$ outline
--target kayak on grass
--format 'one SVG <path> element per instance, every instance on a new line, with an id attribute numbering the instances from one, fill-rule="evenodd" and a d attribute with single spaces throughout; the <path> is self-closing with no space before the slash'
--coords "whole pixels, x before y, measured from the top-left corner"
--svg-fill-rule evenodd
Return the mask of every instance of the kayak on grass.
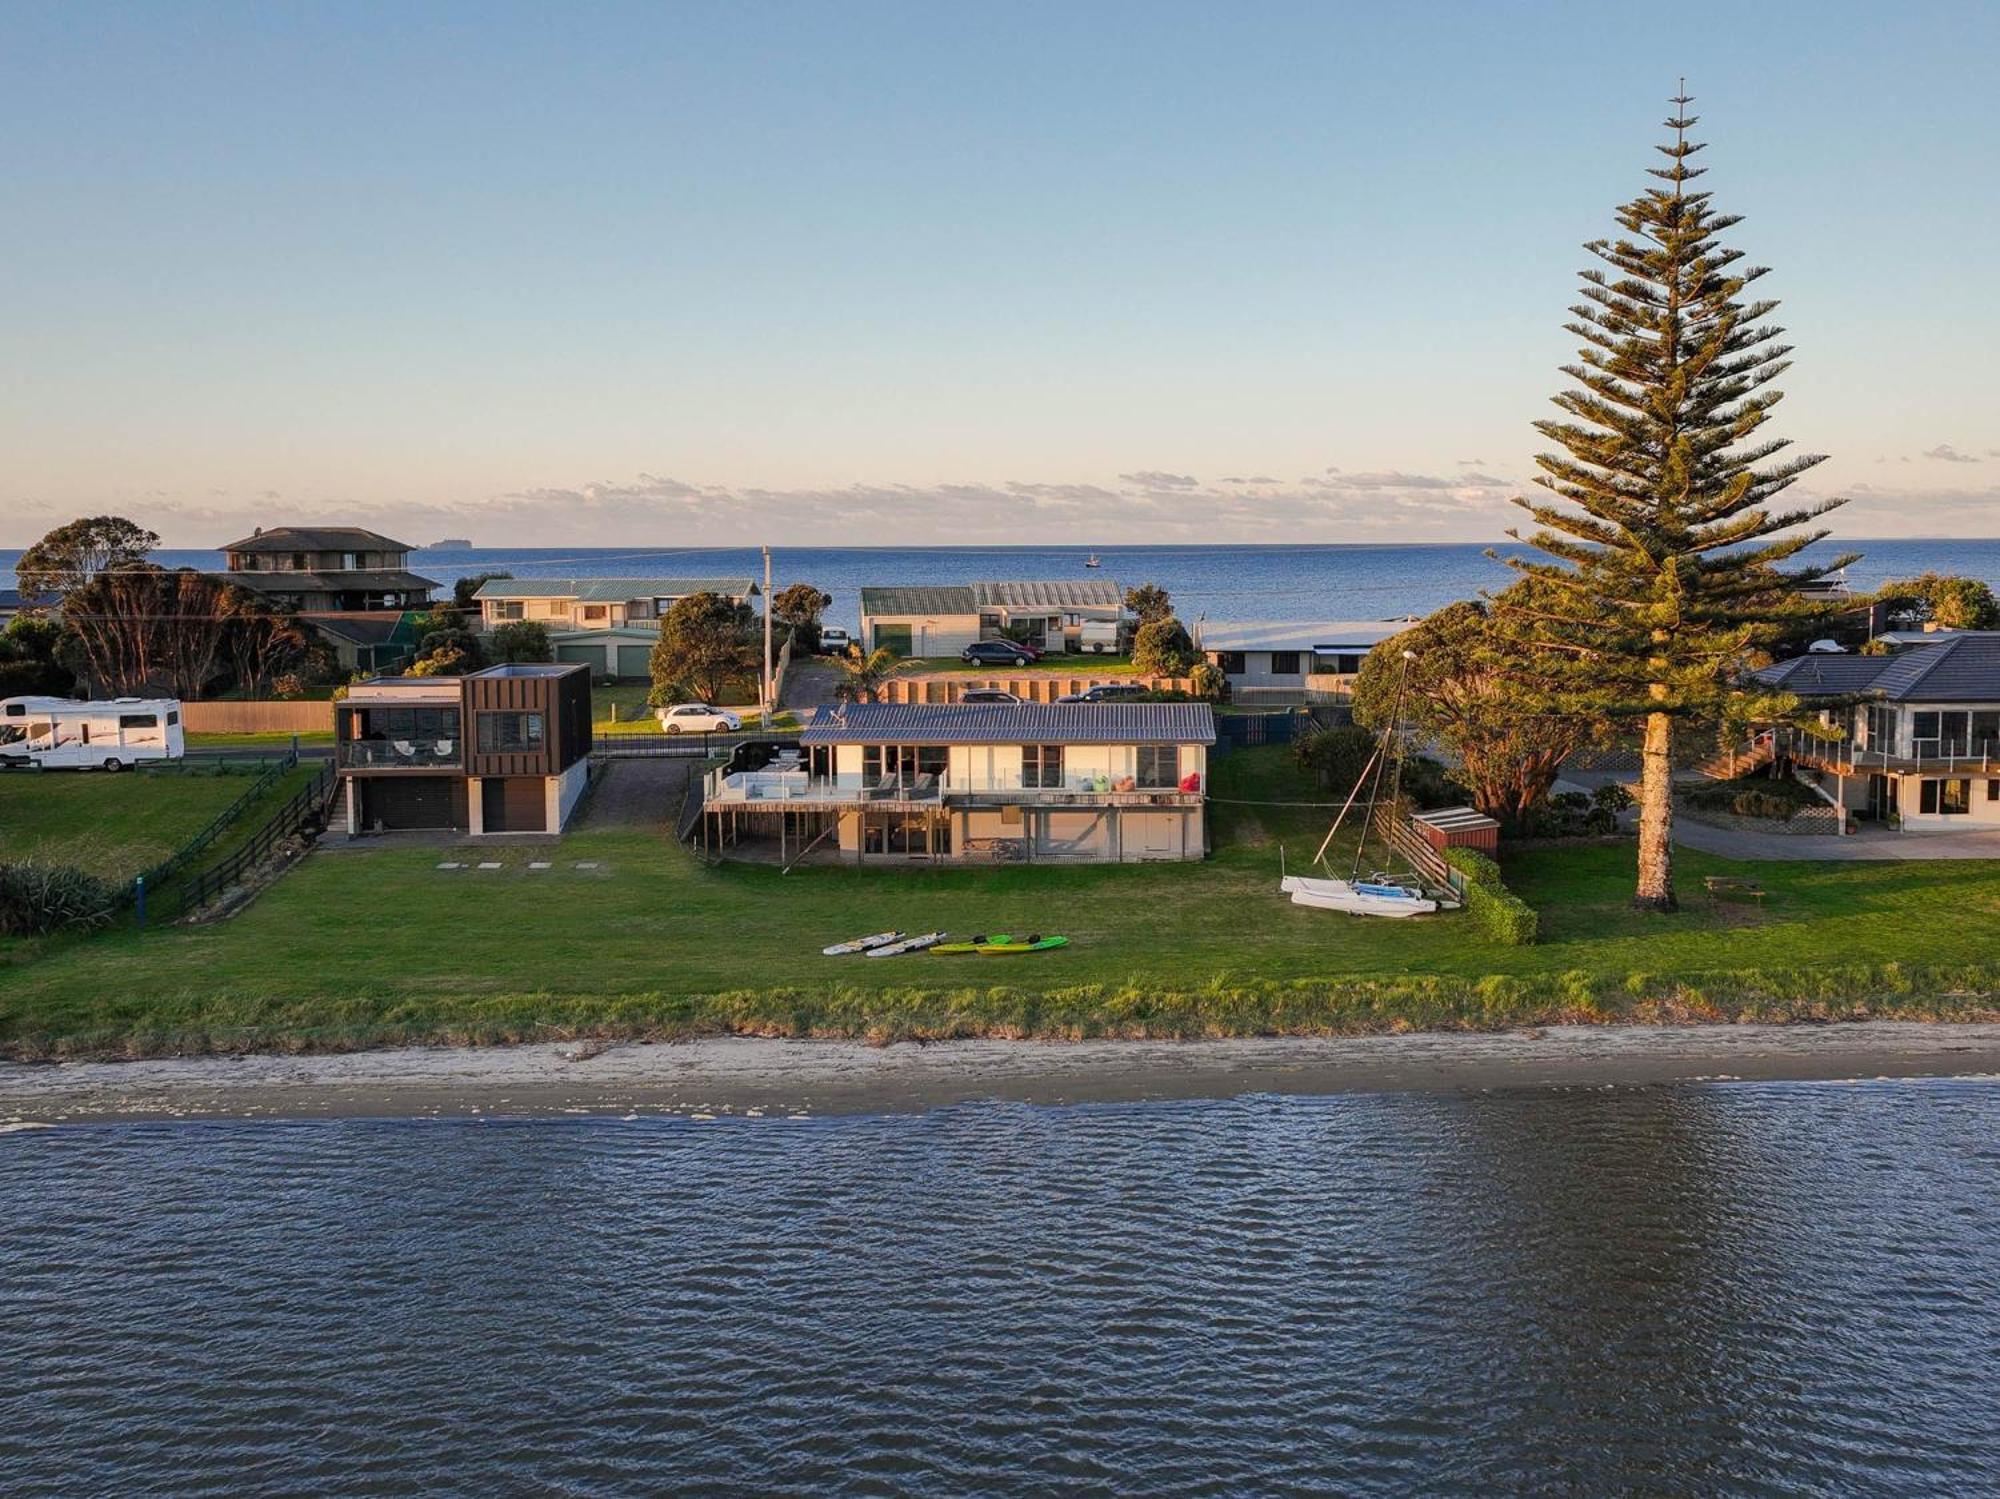
<path id="1" fill-rule="evenodd" d="M 866 952 L 902 940 L 905 934 L 900 931 L 890 931 L 865 936 L 822 948 L 823 955 L 830 956 L 848 955 Z"/>
<path id="2" fill-rule="evenodd" d="M 920 934 L 869 949 L 864 956 L 871 958 L 890 957 L 934 947 L 943 941 L 947 934 L 940 930 Z"/>
<path id="3" fill-rule="evenodd" d="M 1010 942 L 1014 939 L 1009 935 L 986 936 L 982 934 L 957 942 L 944 942 L 934 946 L 929 950 L 935 955 L 962 955 L 980 952 L 986 944 L 997 942 Z"/>
<path id="4" fill-rule="evenodd" d="M 983 954 L 1007 954 L 1045 951 L 1063 947 L 1069 943 L 1066 936 L 1032 934 L 1024 939 L 996 938 L 979 947 L 977 951 Z"/>

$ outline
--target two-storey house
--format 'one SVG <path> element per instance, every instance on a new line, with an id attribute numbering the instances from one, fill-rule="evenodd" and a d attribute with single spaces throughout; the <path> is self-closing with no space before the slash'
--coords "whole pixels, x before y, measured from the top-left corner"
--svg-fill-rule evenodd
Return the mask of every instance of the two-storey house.
<path id="1" fill-rule="evenodd" d="M 343 821 L 349 834 L 410 829 L 454 830 L 474 834 L 561 831 L 586 787 L 591 733 L 589 674 L 581 665 L 509 663 L 458 677 L 389 677 L 357 684 L 335 705 L 336 765 L 341 784 Z"/>
<path id="2" fill-rule="evenodd" d="M 1208 750 L 1216 740 L 1212 710 L 1201 703 L 861 704 L 819 708 L 790 757 L 754 771 L 711 773 L 706 781 L 700 833 L 711 850 L 793 861 L 803 857 L 853 861 L 1084 861 L 1199 860 L 1207 852 L 1204 813 Z"/>
<path id="3" fill-rule="evenodd" d="M 1838 737 L 1821 737 L 1795 730 L 1767 731 L 1760 737 L 1759 754 L 1781 753 L 1818 776 L 1840 807 L 1856 816 L 1897 821 L 1906 831 L 2000 829 L 2000 632 L 1969 631 L 1940 636 L 1886 655 L 1806 655 L 1762 669 L 1753 680 L 1819 706 L 1821 719 Z"/>
<path id="4" fill-rule="evenodd" d="M 1377 620 L 1373 621 L 1286 621 L 1206 623 L 1200 626 L 1197 646 L 1227 679 L 1233 697 L 1242 702 L 1289 703 L 1331 702 L 1347 697 L 1366 657 L 1376 644 L 1410 628 L 1415 620 Z"/>
<path id="5" fill-rule="evenodd" d="M 394 612 L 428 607 L 436 582 L 408 570 L 409 546 L 366 529 L 346 527 L 282 527 L 256 530 L 251 536 L 223 546 L 227 571 L 219 575 L 224 581 L 257 592 L 277 607 L 297 613 Z"/>
<path id="6" fill-rule="evenodd" d="M 659 623 L 678 600 L 700 593 L 715 593 L 742 605 L 758 598 L 761 590 L 748 577 L 629 577 L 625 578 L 530 578 L 488 579 L 473 595 L 479 610 L 478 628 L 487 631 L 514 621 L 536 621 L 548 628 L 557 661 L 585 664 L 596 678 L 643 678 L 649 675 L 651 650 L 658 640 Z"/>

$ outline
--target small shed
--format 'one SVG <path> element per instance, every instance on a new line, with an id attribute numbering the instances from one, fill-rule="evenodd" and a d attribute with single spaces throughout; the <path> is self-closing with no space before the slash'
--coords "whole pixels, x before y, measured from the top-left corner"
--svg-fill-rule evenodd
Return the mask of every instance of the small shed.
<path id="1" fill-rule="evenodd" d="M 1498 821 L 1467 805 L 1413 814 L 1411 821 L 1416 831 L 1434 849 L 1440 852 L 1453 847 L 1471 848 L 1491 856 L 1497 854 L 1500 828 Z"/>

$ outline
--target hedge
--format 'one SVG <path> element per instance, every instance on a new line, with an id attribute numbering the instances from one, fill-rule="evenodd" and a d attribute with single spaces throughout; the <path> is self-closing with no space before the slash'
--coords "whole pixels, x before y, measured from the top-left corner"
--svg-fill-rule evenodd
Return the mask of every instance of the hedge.
<path id="1" fill-rule="evenodd" d="M 1445 851 L 1446 862 L 1465 878 L 1467 910 L 1491 939 L 1504 945 L 1531 945 L 1538 939 L 1539 914 L 1506 887 L 1497 863 L 1481 852 L 1468 848 L 1452 848 Z"/>

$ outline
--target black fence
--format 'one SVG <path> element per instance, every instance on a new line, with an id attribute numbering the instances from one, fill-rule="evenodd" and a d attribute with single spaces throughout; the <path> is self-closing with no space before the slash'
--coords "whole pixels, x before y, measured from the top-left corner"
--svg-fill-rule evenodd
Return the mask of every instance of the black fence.
<path id="1" fill-rule="evenodd" d="M 280 841 L 309 831 L 320 832 L 337 778 L 333 764 L 323 763 L 309 782 L 227 858 L 183 881 L 179 890 L 179 916 L 199 908 L 239 882 L 267 859 Z"/>
<path id="2" fill-rule="evenodd" d="M 118 905 L 135 909 L 139 923 L 145 924 L 147 892 L 157 890 L 206 849 L 298 762 L 290 753 L 248 763 L 257 770 L 254 782 L 213 820 L 162 861 L 141 873 L 125 888 Z M 209 773 L 240 774 L 250 773 L 240 760 Z M 185 766 L 180 773 L 202 773 Z M 177 773 L 154 770 L 147 774 Z"/>
<path id="3" fill-rule="evenodd" d="M 1217 734 L 1216 751 L 1286 743 L 1323 728 L 1342 726 L 1352 722 L 1351 711 L 1344 707 L 1329 706 L 1278 713 L 1218 714 L 1215 720 Z"/>

